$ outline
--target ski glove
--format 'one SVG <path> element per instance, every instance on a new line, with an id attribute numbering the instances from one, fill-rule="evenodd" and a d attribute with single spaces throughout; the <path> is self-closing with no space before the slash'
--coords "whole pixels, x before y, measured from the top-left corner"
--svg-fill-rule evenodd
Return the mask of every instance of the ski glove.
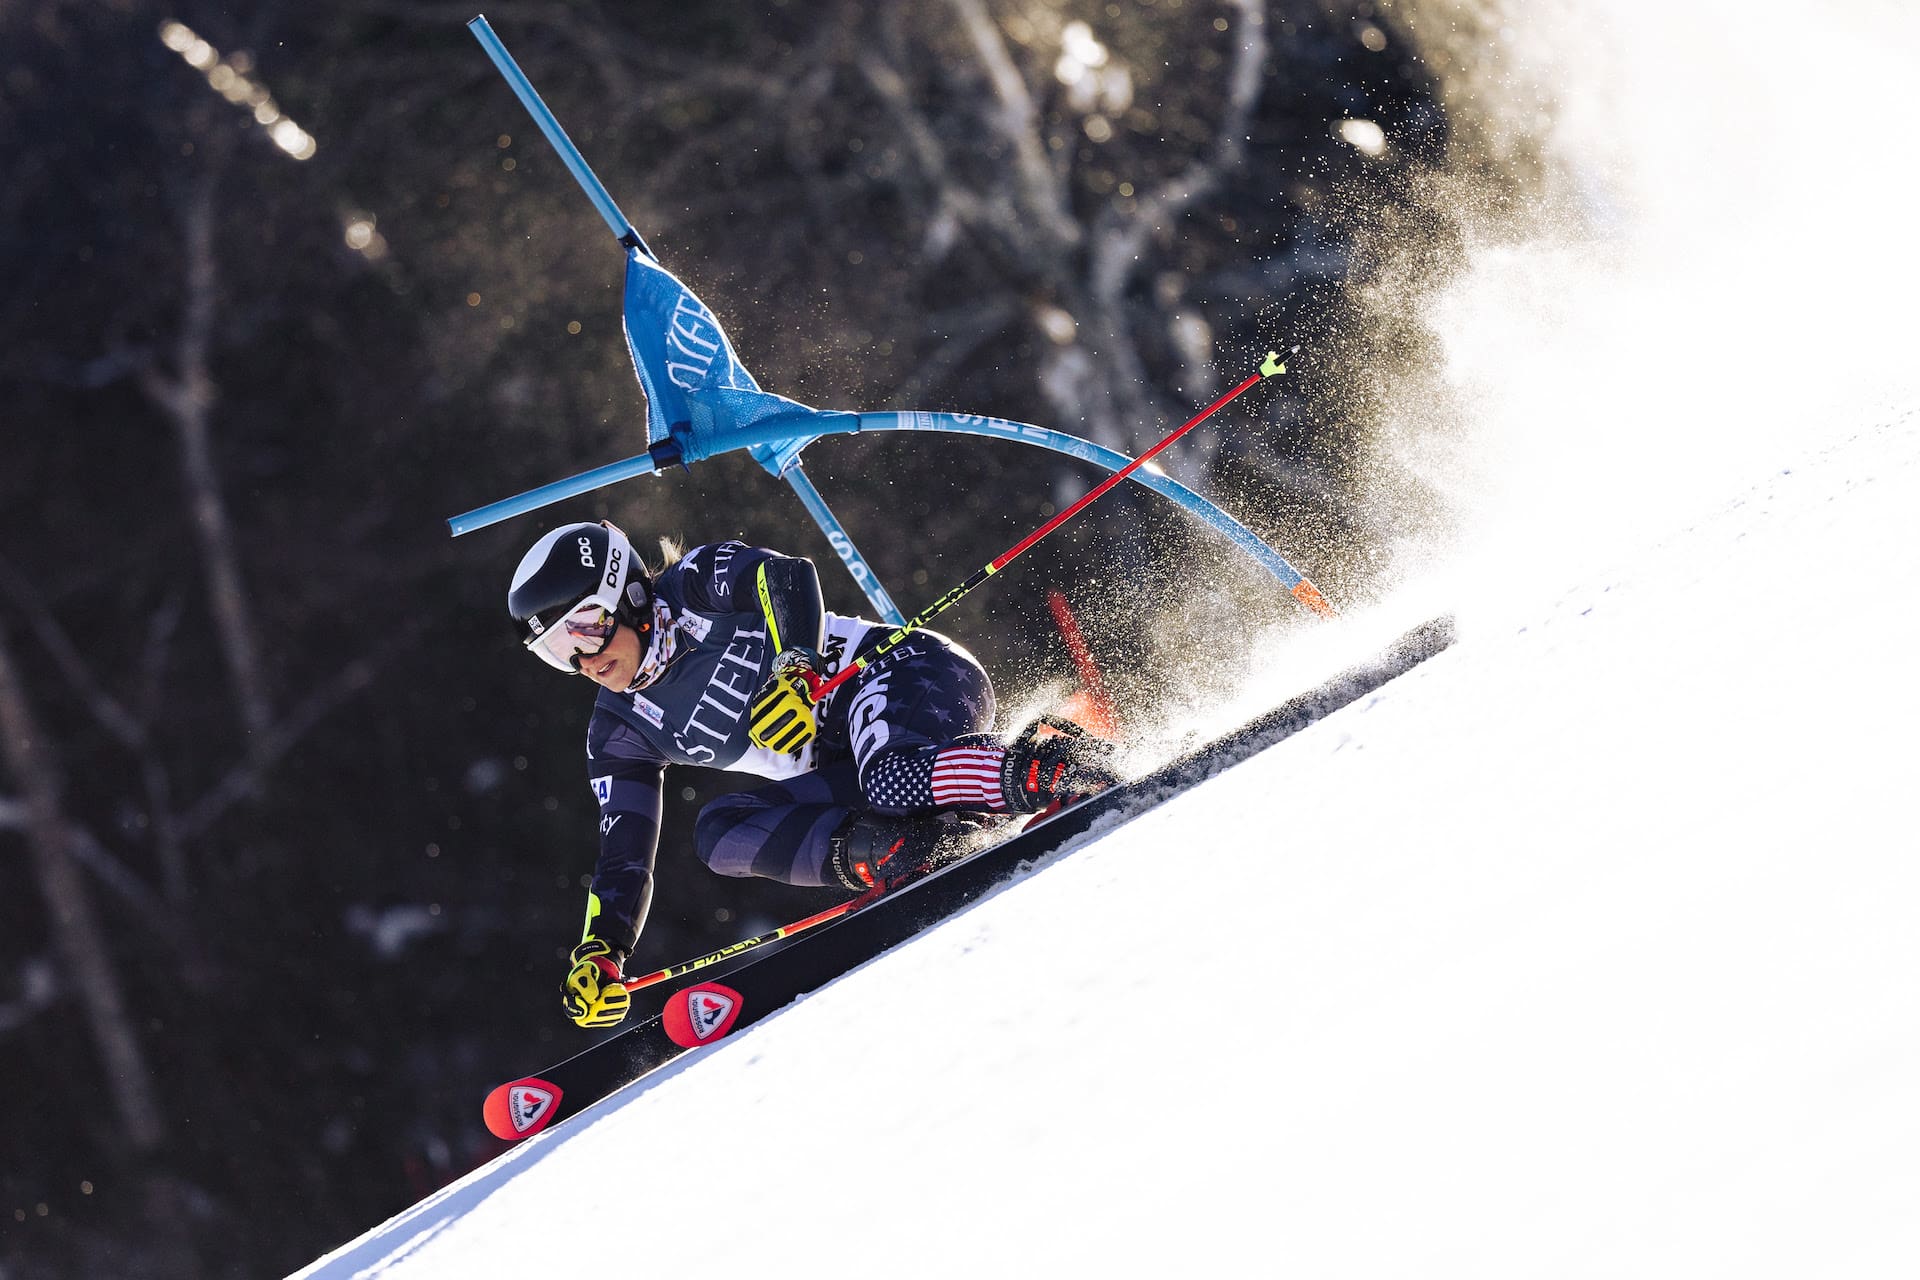
<path id="1" fill-rule="evenodd" d="M 816 735 L 815 691 L 824 680 L 819 671 L 820 656 L 811 649 L 795 648 L 784 651 L 775 658 L 770 677 L 749 706 L 749 738 L 754 745 L 777 752 L 796 754 Z"/>
<path id="2" fill-rule="evenodd" d="M 571 967 L 563 988 L 563 1008 L 576 1024 L 588 1028 L 612 1026 L 622 1021 L 628 1012 L 631 996 L 622 982 L 621 966 L 625 957 L 599 938 L 588 937 L 575 947 L 570 955 Z"/>
<path id="3" fill-rule="evenodd" d="M 1112 744 L 1089 734 L 1083 727 L 1060 716 L 1042 716 L 1024 729 L 1006 748 L 1001 773 L 1002 791 L 1008 810 L 1033 814 L 1056 803 L 1067 804 L 1103 790 L 1121 780 L 1111 765 Z"/>

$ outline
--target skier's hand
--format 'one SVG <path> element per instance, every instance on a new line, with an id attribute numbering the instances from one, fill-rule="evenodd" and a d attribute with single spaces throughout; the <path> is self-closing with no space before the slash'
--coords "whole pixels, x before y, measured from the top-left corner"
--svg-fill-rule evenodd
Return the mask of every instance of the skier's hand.
<path id="1" fill-rule="evenodd" d="M 797 754 L 817 733 L 814 690 L 824 681 L 818 670 L 819 658 L 811 649 L 797 648 L 784 651 L 776 657 L 769 680 L 749 705 L 749 738 L 754 745 L 773 751 Z"/>
<path id="2" fill-rule="evenodd" d="M 1038 812 L 1056 802 L 1068 804 L 1103 790 L 1121 780 L 1111 764 L 1113 745 L 1088 733 L 1084 728 L 1062 717 L 1043 716 L 1026 727 L 1006 748 L 1001 777 L 1004 800 L 1011 811 L 1026 813 Z"/>
<path id="3" fill-rule="evenodd" d="M 615 1025 L 626 1017 L 631 1001 L 630 993 L 621 982 L 623 957 L 600 938 L 589 937 L 574 948 L 570 956 L 571 967 L 563 988 L 563 1005 L 569 1017 L 582 1027 L 595 1028 Z"/>

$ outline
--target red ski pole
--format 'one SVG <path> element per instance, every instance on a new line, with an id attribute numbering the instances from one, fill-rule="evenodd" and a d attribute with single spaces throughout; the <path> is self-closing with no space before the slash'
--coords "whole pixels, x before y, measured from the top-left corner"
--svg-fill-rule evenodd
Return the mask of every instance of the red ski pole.
<path id="1" fill-rule="evenodd" d="M 679 963 L 647 974 L 623 979 L 622 984 L 630 992 L 678 978 L 770 943 L 787 938 L 845 915 L 873 900 L 879 895 L 877 890 L 870 890 L 861 895 L 760 935 L 732 943 L 706 955 Z"/>
<path id="2" fill-rule="evenodd" d="M 1121 481 L 1221 408 L 1264 379 L 1286 372 L 1278 353 L 1270 352 L 1257 373 L 1248 377 L 1122 469 L 1113 474 L 1009 550 L 974 573 L 891 634 L 866 655 L 859 657 L 832 677 L 812 687 L 816 703 L 881 658 L 913 632 L 921 628 Z"/>

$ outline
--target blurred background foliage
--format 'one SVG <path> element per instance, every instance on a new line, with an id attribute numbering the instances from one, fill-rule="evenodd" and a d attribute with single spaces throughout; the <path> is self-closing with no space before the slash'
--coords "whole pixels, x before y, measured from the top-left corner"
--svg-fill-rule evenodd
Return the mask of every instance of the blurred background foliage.
<path id="1" fill-rule="evenodd" d="M 620 256 L 607 231 L 462 25 L 472 11 L 427 0 L 253 5 L 45 0 L 0 5 L 0 400 L 0 703 L 9 750 L 0 798 L 0 1061 L 13 1105 L 0 1142 L 0 1275 L 260 1275 L 294 1268 L 497 1153 L 477 1118 L 485 1088 L 585 1045 L 557 1008 L 560 961 L 576 934 L 596 842 L 581 745 L 590 696 L 522 656 L 503 615 L 507 573 L 536 533 L 564 519 L 612 517 L 637 538 L 744 539 L 815 557 L 835 609 L 866 605 L 788 489 L 741 456 L 633 483 L 454 541 L 445 516 L 640 449 L 643 406 L 619 332 Z M 1042 423 L 1136 452 L 1253 368 L 1269 345 L 1300 345 L 1286 384 L 1242 401 L 1169 462 L 1347 602 L 1378 588 L 1400 542 L 1444 524 L 1445 510 L 1378 448 L 1380 372 L 1424 359 L 1419 327 L 1379 322 L 1381 290 L 1416 294 L 1445 278 L 1460 235 L 1426 196 L 1466 172 L 1497 203 L 1525 166 L 1461 159 L 1472 104 L 1447 93 L 1447 59 L 1479 38 L 1464 10 L 1437 20 L 1371 0 L 978 0 L 685 4 L 501 3 L 488 16 L 654 250 L 716 311 L 764 387 L 822 407 L 950 409 Z M 1270 578 L 1165 508 L 1124 489 L 944 619 L 1017 705 L 1070 678 L 1044 599 L 1057 586 L 1072 598 L 1125 707 L 1181 680 L 1288 612 Z M 1083 466 L 1012 446 L 919 435 L 821 441 L 807 467 L 902 606 L 912 613 L 1097 480 Z M 819 905 L 819 893 L 713 878 L 689 851 L 692 814 L 738 778 L 671 774 L 657 898 L 640 959 L 665 964 Z"/>

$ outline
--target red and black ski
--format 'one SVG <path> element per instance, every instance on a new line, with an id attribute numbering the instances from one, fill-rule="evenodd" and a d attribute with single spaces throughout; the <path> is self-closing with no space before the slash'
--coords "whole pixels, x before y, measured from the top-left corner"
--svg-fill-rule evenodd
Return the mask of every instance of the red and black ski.
<path id="1" fill-rule="evenodd" d="M 1107 798 L 1108 792 L 1053 815 L 1046 822 L 917 879 L 908 880 L 843 904 L 844 910 L 777 949 L 755 948 L 717 976 L 670 993 L 659 1012 L 542 1073 L 495 1087 L 483 1108 L 487 1126 L 498 1137 L 511 1141 L 526 1138 L 690 1050 L 716 1042 L 877 955 L 978 898 L 1018 866 L 1054 850 L 1087 826 L 1067 819 Z"/>
<path id="2" fill-rule="evenodd" d="M 1455 635 L 1451 618 L 1440 617 L 1413 629 L 1377 656 L 1172 764 L 1061 811 L 1045 822 L 877 897 L 850 904 L 850 909 L 772 950 L 754 949 L 718 966 L 723 971 L 668 995 L 660 1012 L 544 1071 L 497 1086 L 487 1098 L 483 1112 L 490 1131 L 507 1142 L 531 1137 L 693 1050 L 715 1044 L 977 901 L 1024 866 L 1040 862 L 1105 818 L 1130 819 L 1366 695 L 1450 645 Z"/>

